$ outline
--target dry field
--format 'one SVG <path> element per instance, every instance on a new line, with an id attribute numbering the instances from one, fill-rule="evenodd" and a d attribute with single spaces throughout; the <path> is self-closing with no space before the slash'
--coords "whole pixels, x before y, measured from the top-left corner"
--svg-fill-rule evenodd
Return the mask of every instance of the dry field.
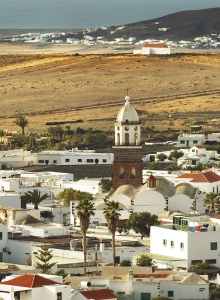
<path id="1" fill-rule="evenodd" d="M 124 103 L 124 98 L 128 91 L 131 98 L 131 102 L 138 111 L 145 126 L 160 126 L 167 127 L 171 125 L 168 115 L 178 113 L 188 113 L 189 118 L 175 118 L 172 122 L 172 126 L 187 129 L 192 118 L 190 113 L 198 112 L 197 117 L 204 117 L 209 125 L 213 124 L 216 131 L 219 131 L 220 99 L 220 53 L 180 54 L 168 57 L 140 56 L 135 56 L 125 53 L 109 54 L 113 50 L 105 49 L 105 55 L 98 49 L 89 55 L 84 48 L 45 48 L 33 46 L 9 46 L 0 44 L 0 84 L 1 92 L 0 129 L 15 130 L 20 130 L 13 122 L 17 114 L 21 114 L 27 117 L 30 122 L 25 132 L 45 132 L 48 128 L 45 122 L 84 120 L 79 124 L 66 124 L 74 128 L 78 127 L 111 130 L 113 129 L 113 123 L 119 109 Z M 153 114 L 160 116 L 160 120 L 147 119 Z M 212 112 L 216 112 L 217 117 L 213 117 Z"/>

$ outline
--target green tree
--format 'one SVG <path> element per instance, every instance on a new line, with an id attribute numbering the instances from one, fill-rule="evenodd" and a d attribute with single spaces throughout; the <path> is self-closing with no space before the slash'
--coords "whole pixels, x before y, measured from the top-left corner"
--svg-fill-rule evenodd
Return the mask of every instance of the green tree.
<path id="1" fill-rule="evenodd" d="M 77 190 L 71 189 L 73 188 L 64 189 L 64 190 L 58 194 L 57 199 L 57 200 L 63 204 L 63 205 L 68 206 L 70 205 L 70 201 L 80 200 L 89 199 L 87 200 L 92 200 L 92 194 L 86 192 L 82 192 Z"/>
<path id="2" fill-rule="evenodd" d="M 77 206 L 76 205 L 77 215 L 80 221 L 80 226 L 83 237 L 82 244 L 83 248 L 84 260 L 84 276 L 86 276 L 86 267 L 87 257 L 86 259 L 87 254 L 86 239 L 86 234 L 89 227 L 90 217 L 95 214 L 94 213 L 95 208 L 94 207 L 94 203 L 93 203 L 88 199 L 83 199 L 85 200 L 80 200 Z"/>
<path id="3" fill-rule="evenodd" d="M 163 154 L 165 153 L 161 153 L 157 155 L 157 159 L 161 160 L 159 161 L 165 161 L 163 160 L 167 159 L 167 155 Z"/>
<path id="4" fill-rule="evenodd" d="M 181 168 L 181 167 L 174 163 L 174 164 L 169 165 L 166 169 L 167 170 L 172 172 L 173 171 L 182 169 Z"/>
<path id="5" fill-rule="evenodd" d="M 54 139 L 57 135 L 56 127 L 49 127 L 48 129 L 48 133 L 51 138 Z"/>
<path id="6" fill-rule="evenodd" d="M 120 266 L 131 266 L 131 261 L 129 259 L 125 259 L 121 261 Z"/>
<path id="7" fill-rule="evenodd" d="M 103 179 L 105 178 L 101 179 L 101 180 L 99 184 L 101 187 L 103 193 L 109 192 L 112 186 L 112 180 L 108 179 Z"/>
<path id="8" fill-rule="evenodd" d="M 58 125 L 58 127 L 57 125 L 55 129 L 56 131 L 57 137 L 61 142 L 64 138 L 65 132 L 65 130 L 62 126 Z"/>
<path id="9" fill-rule="evenodd" d="M 21 127 L 22 131 L 22 135 L 26 134 L 25 133 L 25 128 L 28 124 L 28 120 L 22 115 L 18 115 L 16 118 L 15 123 L 17 125 L 20 127 Z"/>
<path id="10" fill-rule="evenodd" d="M 48 198 L 48 194 L 43 194 L 41 197 L 41 192 L 39 190 L 35 189 L 33 191 L 29 191 L 24 193 L 23 199 L 29 203 L 35 204 L 34 205 L 34 209 L 38 209 L 38 205 L 44 200 Z"/>
<path id="11" fill-rule="evenodd" d="M 219 212 L 220 210 L 220 194 L 218 193 L 214 193 L 210 192 L 212 193 L 207 193 L 204 199 L 203 200 L 203 205 L 207 207 L 210 214 L 211 213 L 215 213 L 216 208 Z"/>
<path id="12" fill-rule="evenodd" d="M 168 158 L 170 159 L 168 160 L 172 160 L 175 159 L 176 160 L 183 156 L 185 154 L 181 151 L 179 151 L 176 149 L 174 150 L 170 153 L 170 154 Z"/>
<path id="13" fill-rule="evenodd" d="M 46 211 L 41 211 L 40 214 L 41 217 L 45 219 L 43 220 L 46 221 L 46 219 L 50 218 L 51 219 L 54 217 L 51 211 L 45 210 Z"/>
<path id="14" fill-rule="evenodd" d="M 116 253 L 115 252 L 115 235 L 119 221 L 120 215 L 119 210 L 120 212 L 120 207 L 119 202 L 111 201 L 109 201 L 105 203 L 104 214 L 105 217 L 107 222 L 109 231 L 111 232 L 112 238 L 112 246 L 113 262 L 113 266 L 115 266 L 116 265 L 115 260 Z"/>
<path id="15" fill-rule="evenodd" d="M 69 273 L 66 272 L 65 269 L 61 269 L 57 270 L 57 271 L 54 275 L 62 276 L 63 278 L 63 283 L 66 285 L 70 284 L 70 282 L 66 282 L 66 280 L 65 280 Z"/>
<path id="16" fill-rule="evenodd" d="M 195 264 L 190 267 L 190 271 L 192 271 L 204 269 L 216 269 L 218 268 L 214 265 L 204 262 L 199 262 Z"/>
<path id="17" fill-rule="evenodd" d="M 150 257 L 146 254 L 142 254 L 138 256 L 136 260 L 136 264 L 137 266 L 146 267 L 154 267 L 154 264 L 151 257 Z"/>
<path id="18" fill-rule="evenodd" d="M 142 240 L 144 236 L 149 236 L 150 234 L 150 227 L 159 224 L 158 218 L 157 216 L 148 212 L 141 212 L 139 213 L 132 213 L 130 216 L 128 221 L 127 222 L 127 228 L 130 229 L 134 230 L 135 233 L 139 233 L 141 234 L 141 238 Z"/>
<path id="19" fill-rule="evenodd" d="M 42 269 L 42 273 L 44 274 L 48 274 L 50 269 L 56 264 L 56 262 L 52 263 L 50 263 L 50 261 L 53 257 L 52 250 L 49 250 L 50 246 L 46 245 L 42 245 L 38 251 L 38 255 L 37 253 L 36 258 L 41 262 L 36 262 L 36 267 Z"/>
<path id="20" fill-rule="evenodd" d="M 156 162 L 153 162 L 149 163 L 146 167 L 146 169 L 151 170 L 159 170 L 160 168 L 160 164 L 159 164 Z"/>

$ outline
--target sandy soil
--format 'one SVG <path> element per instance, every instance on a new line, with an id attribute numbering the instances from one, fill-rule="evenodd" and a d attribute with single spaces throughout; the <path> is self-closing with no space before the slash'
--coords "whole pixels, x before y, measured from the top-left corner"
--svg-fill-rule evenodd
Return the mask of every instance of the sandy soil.
<path id="1" fill-rule="evenodd" d="M 19 130 L 17 126 L 13 124 L 16 114 L 24 114 L 30 122 L 26 132 L 42 132 L 48 130 L 47 122 L 62 121 L 74 121 L 82 118 L 83 123 L 69 124 L 72 128 L 79 127 L 90 127 L 100 129 L 112 130 L 115 117 L 119 109 L 124 103 L 124 98 L 128 91 L 134 106 L 138 111 L 145 126 L 174 127 L 187 128 L 192 120 L 190 116 L 191 112 L 198 112 L 198 118 L 203 116 L 209 124 L 213 123 L 217 131 L 219 131 L 219 114 L 220 94 L 219 81 L 220 53 L 188 53 L 165 57 L 141 56 L 134 56 L 123 51 L 117 51 L 110 47 L 101 48 L 97 46 L 90 47 L 82 45 L 75 46 L 69 45 L 38 45 L 0 44 L 0 80 L 1 92 L 0 129 Z M 171 114 L 188 112 L 189 119 L 181 118 L 171 120 L 167 117 Z M 154 115 L 161 116 L 160 120 L 149 118 Z M 217 114 L 213 121 L 212 112 Z M 203 115 L 209 111 L 211 116 Z"/>

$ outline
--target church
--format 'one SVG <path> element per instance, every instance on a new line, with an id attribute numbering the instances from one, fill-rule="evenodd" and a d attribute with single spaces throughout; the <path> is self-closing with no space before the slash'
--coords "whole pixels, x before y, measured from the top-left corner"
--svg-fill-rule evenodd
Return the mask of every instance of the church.
<path id="1" fill-rule="evenodd" d="M 187 183 L 183 182 L 176 185 L 171 181 L 163 176 L 149 173 L 148 177 L 144 183 L 142 178 L 143 172 L 142 152 L 141 137 L 141 122 L 138 114 L 134 107 L 130 104 L 131 100 L 129 96 L 125 96 L 125 103 L 119 111 L 114 125 L 115 129 L 115 144 L 112 148 L 114 154 L 114 158 L 112 172 L 112 189 L 108 195 L 108 199 L 111 200 L 117 201 L 121 204 L 125 211 L 120 213 L 124 214 L 126 210 L 130 212 L 136 212 L 147 211 L 153 214 L 159 215 L 165 211 L 182 210 L 183 212 L 190 213 L 193 200 L 194 200 L 198 189 Z"/>
<path id="2" fill-rule="evenodd" d="M 135 187 L 139 187 L 142 183 L 142 157 L 141 134 L 141 122 L 137 112 L 134 108 L 130 103 L 130 97 L 126 96 L 124 105 L 119 111 L 115 123 L 115 146 L 112 148 L 114 153 L 114 157 L 112 179 L 112 186 L 114 190 L 121 186 L 126 184 L 131 185 Z"/>

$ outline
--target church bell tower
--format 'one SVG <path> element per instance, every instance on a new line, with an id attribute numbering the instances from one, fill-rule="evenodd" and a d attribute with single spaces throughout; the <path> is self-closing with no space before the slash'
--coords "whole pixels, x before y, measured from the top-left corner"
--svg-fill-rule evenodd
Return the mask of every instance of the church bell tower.
<path id="1" fill-rule="evenodd" d="M 142 146 L 140 145 L 141 137 L 141 123 L 138 116 L 137 112 L 130 103 L 130 97 L 126 95 L 124 106 L 119 110 L 115 124 L 115 146 L 112 148 L 114 152 L 113 172 L 112 177 L 112 187 L 115 189 L 122 185 L 129 184 L 135 187 L 141 186 L 142 182 Z"/>

